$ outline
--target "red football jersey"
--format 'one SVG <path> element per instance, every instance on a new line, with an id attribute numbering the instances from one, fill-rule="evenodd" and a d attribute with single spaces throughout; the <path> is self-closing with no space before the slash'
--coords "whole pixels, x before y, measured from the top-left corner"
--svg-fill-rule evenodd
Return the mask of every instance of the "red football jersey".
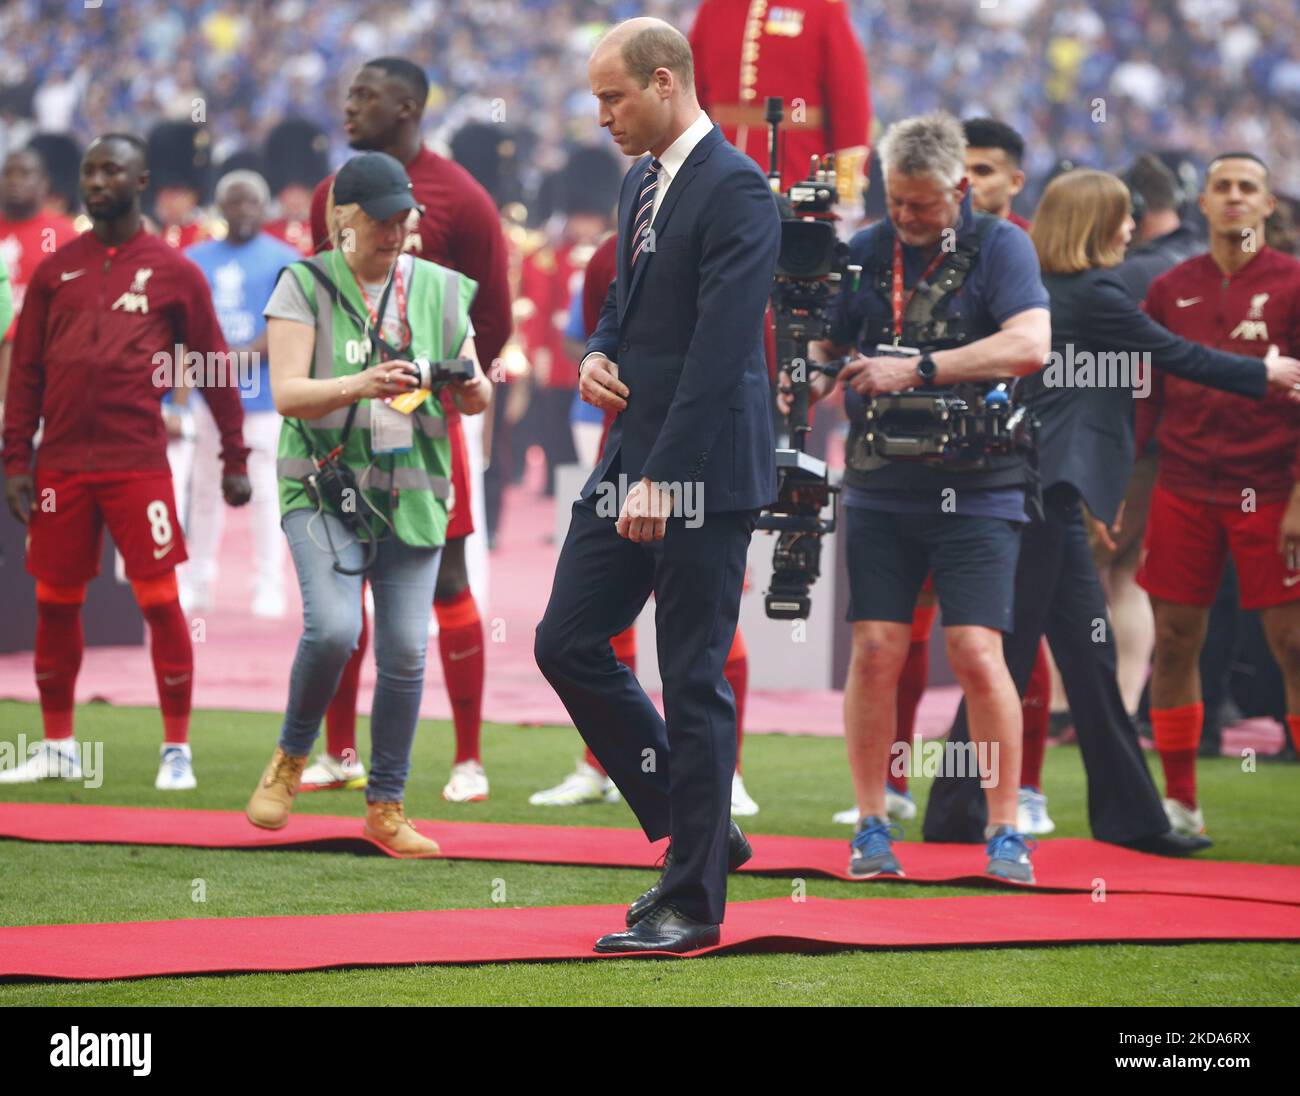
<path id="1" fill-rule="evenodd" d="M 1136 401 L 1139 450 L 1154 430 L 1160 448 L 1158 482 L 1177 495 L 1216 504 L 1240 505 L 1248 488 L 1259 503 L 1284 500 L 1300 477 L 1300 408 L 1274 389 L 1261 401 L 1206 387 L 1153 369 L 1151 396 Z M 1209 253 L 1188 259 L 1151 282 L 1144 308 L 1157 322 L 1187 339 L 1233 353 L 1264 357 L 1272 343 L 1289 356 L 1300 356 L 1300 262 L 1265 245 L 1236 275 L 1225 275 Z"/>
<path id="2" fill-rule="evenodd" d="M 37 424 L 44 418 L 44 434 L 37 456 L 38 468 L 74 472 L 167 469 L 166 434 L 160 411 L 161 398 L 172 385 L 177 345 L 204 356 L 201 380 L 208 379 L 207 364 L 229 360 L 211 356 L 228 354 L 204 275 L 189 259 L 143 228 L 121 246 L 108 248 L 91 231 L 80 235 L 40 263 L 30 283 L 16 332 L 4 427 L 3 463 L 9 476 L 30 472 Z M 243 412 L 239 389 L 219 374 L 217 386 L 205 388 L 204 397 L 219 426 L 226 472 L 243 474 L 248 451 L 242 440 Z"/>
<path id="3" fill-rule="evenodd" d="M 723 130 L 725 137 L 768 171 L 768 129 L 764 121 L 765 100 L 770 95 L 784 98 L 781 159 L 783 190 L 807 177 L 812 155 L 837 154 L 842 199 L 852 199 L 845 185 L 850 176 L 855 189 L 863 185 L 871 117 L 866 58 L 852 27 L 845 0 L 787 0 L 778 6 L 761 0 L 703 0 L 689 35 L 694 55 L 696 90 L 702 107 Z"/>
<path id="4" fill-rule="evenodd" d="M 0 216 L 0 258 L 8 268 L 13 298 L 14 318 L 4 338 L 12 340 L 21 311 L 26 288 L 41 261 L 78 235 L 70 218 L 41 210 L 34 217 L 21 221 L 10 221 Z"/>

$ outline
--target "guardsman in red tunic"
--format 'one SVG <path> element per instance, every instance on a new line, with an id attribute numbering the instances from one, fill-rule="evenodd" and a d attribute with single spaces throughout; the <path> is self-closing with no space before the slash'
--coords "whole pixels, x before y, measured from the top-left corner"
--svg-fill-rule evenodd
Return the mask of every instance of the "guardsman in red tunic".
<path id="1" fill-rule="evenodd" d="M 263 159 L 267 181 L 276 200 L 277 216 L 265 223 L 263 231 L 282 239 L 305 255 L 311 255 L 314 250 L 311 222 L 311 204 L 314 187 L 330 173 L 328 160 L 329 142 L 323 131 L 312 122 L 302 119 L 286 119 L 271 130 L 264 145 Z"/>
<path id="2" fill-rule="evenodd" d="M 727 139 L 751 156 L 766 171 L 769 165 L 765 102 L 770 95 L 784 98 L 781 159 L 783 190 L 806 178 L 812 155 L 836 154 L 838 192 L 843 202 L 857 205 L 864 185 L 871 119 L 867 67 L 863 51 L 851 25 L 845 0 L 786 0 L 781 5 L 762 0 L 703 0 L 689 36 L 694 55 L 696 91 L 702 108 L 721 126 Z"/>
<path id="3" fill-rule="evenodd" d="M 182 251 L 213 235 L 212 223 L 200 207 L 207 189 L 210 164 L 210 135 L 198 125 L 182 122 L 168 122 L 157 125 L 147 136 L 148 162 L 151 177 L 153 214 L 158 233 L 167 245 Z"/>

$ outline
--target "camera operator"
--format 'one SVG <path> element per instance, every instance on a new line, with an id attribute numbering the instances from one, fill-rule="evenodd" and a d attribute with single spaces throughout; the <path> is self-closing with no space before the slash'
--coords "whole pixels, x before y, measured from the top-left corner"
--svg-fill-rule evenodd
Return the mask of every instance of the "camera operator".
<path id="1" fill-rule="evenodd" d="M 319 726 L 362 629 L 362 573 L 368 574 L 375 600 L 375 650 L 378 676 L 371 717 L 372 743 L 365 834 L 399 856 L 436 856 L 439 846 L 418 833 L 404 815 L 402 802 L 423 685 L 429 616 L 448 519 L 451 492 L 451 458 L 446 416 L 437 392 L 428 394 L 436 363 L 457 353 L 470 361 L 473 372 L 450 389 L 461 413 L 478 414 L 487 406 L 490 386 L 476 362 L 469 313 L 476 282 L 448 268 L 402 253 L 410 212 L 418 209 L 409 179 L 398 159 L 373 150 L 351 159 L 335 177 L 326 212 L 334 249 L 286 268 L 266 308 L 273 400 L 286 419 L 281 428 L 278 470 L 282 518 L 303 596 L 304 626 L 291 675 L 287 708 L 278 746 L 247 807 L 249 821 L 272 830 L 285 825 Z M 427 399 L 402 402 L 418 389 Z"/>
<path id="2" fill-rule="evenodd" d="M 859 289 L 840 295 L 829 340 L 815 348 L 826 357 L 861 351 L 840 373 L 851 423 L 844 494 L 853 642 L 845 702 L 849 758 L 861 820 L 852 842 L 851 875 L 902 874 L 890 842 L 901 832 L 885 818 L 885 774 L 895 733 L 897 687 L 911 639 L 913 609 L 926 573 L 932 570 L 943 617 L 948 657 L 968 699 L 973 736 L 989 766 L 988 873 L 1020 881 L 1033 881 L 1028 845 L 1016 828 L 1021 729 L 1020 700 L 1003 658 L 1001 633 L 1011 627 L 1015 574 L 1028 473 L 1024 458 L 1016 453 L 937 461 L 892 461 L 869 453 L 865 398 L 910 389 L 938 388 L 1028 374 L 1041 367 L 1051 344 L 1048 302 L 1031 242 L 1023 232 L 1000 218 L 974 213 L 964 169 L 965 139 L 960 121 L 938 112 L 894 124 L 880 145 L 888 218 L 853 237 L 849 250 L 863 271 Z M 812 398 L 824 397 L 833 384 L 820 374 L 812 382 Z"/>

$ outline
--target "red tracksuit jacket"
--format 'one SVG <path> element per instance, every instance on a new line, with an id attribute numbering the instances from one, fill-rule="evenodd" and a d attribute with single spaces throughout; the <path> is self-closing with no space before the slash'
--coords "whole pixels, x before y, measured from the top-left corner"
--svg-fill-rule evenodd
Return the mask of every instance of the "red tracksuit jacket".
<path id="1" fill-rule="evenodd" d="M 1300 407 L 1272 389 L 1262 402 L 1213 389 L 1154 370 L 1150 398 L 1136 400 L 1139 451 L 1154 428 L 1160 451 L 1158 482 L 1168 490 L 1183 497 L 1214 504 L 1241 505 L 1245 488 L 1253 489 L 1259 502 L 1284 501 L 1300 478 Z M 1196 256 L 1167 271 L 1152 283 L 1145 302 L 1145 309 L 1157 322 L 1187 339 L 1238 354 L 1264 357 L 1273 343 L 1286 355 L 1300 356 L 1300 262 L 1266 246 L 1234 276 L 1225 276 L 1209 254 Z"/>
<path id="2" fill-rule="evenodd" d="M 42 261 L 29 285 L 16 334 L 5 414 L 3 461 L 8 476 L 32 471 L 32 440 L 42 417 L 46 425 L 36 461 L 41 469 L 77 472 L 168 470 L 165 429 L 159 406 L 170 383 L 158 386 L 159 353 L 173 361 L 177 343 L 204 355 L 228 353 L 205 280 L 199 268 L 159 238 L 142 230 L 125 243 L 110 250 L 89 230 Z M 205 388 L 204 397 L 220 429 L 225 472 L 244 474 L 247 455 L 242 436 L 243 409 L 237 386 Z"/>

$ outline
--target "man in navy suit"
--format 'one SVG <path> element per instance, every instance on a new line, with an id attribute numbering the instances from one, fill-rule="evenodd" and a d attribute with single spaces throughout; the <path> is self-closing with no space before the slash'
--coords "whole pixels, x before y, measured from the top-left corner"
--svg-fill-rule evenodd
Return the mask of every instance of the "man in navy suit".
<path id="1" fill-rule="evenodd" d="M 736 628 L 748 546 L 760 510 L 777 494 L 762 320 L 779 250 L 780 220 L 767 181 L 753 161 L 730 145 L 697 104 L 690 47 L 683 35 L 659 19 L 637 18 L 616 26 L 598 43 L 589 63 L 590 86 L 599 103 L 599 119 L 625 154 L 639 156 L 621 186 L 617 272 L 579 372 L 583 400 L 619 412 L 600 461 L 575 503 L 547 609 L 536 633 L 535 658 L 594 753 L 622 793 L 651 841 L 672 837 L 661 880 L 628 908 L 628 931 L 603 936 L 597 951 L 687 951 L 719 942 L 728 873 L 750 857 L 748 842 L 728 816 L 735 759 L 735 706 L 722 670 Z M 631 626 L 653 591 L 666 718 L 661 718 L 633 674 L 615 658 L 608 638 Z"/>

